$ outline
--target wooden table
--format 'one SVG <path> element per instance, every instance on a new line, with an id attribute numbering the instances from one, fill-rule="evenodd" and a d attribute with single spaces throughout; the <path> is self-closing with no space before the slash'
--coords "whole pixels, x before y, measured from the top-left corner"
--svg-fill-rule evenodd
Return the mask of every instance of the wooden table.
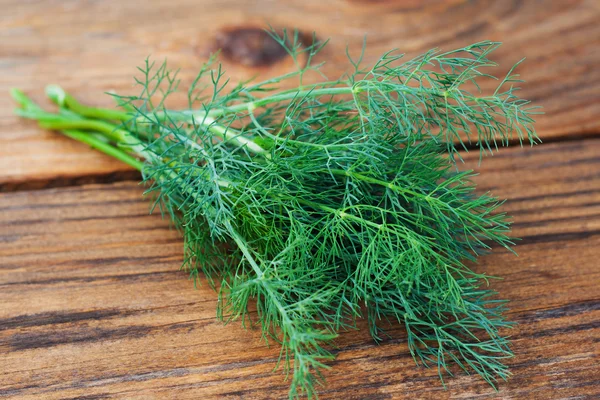
<path id="1" fill-rule="evenodd" d="M 42 102 L 44 85 L 55 81 L 88 103 L 110 105 L 106 91 L 130 92 L 134 70 L 150 53 L 154 59 L 167 58 L 172 66 L 179 68 L 185 85 L 210 51 L 223 46 L 225 67 L 234 79 L 280 74 L 291 67 L 288 59 L 266 49 L 255 31 L 267 21 L 276 27 L 297 27 L 306 34 L 313 31 L 332 40 L 324 55 L 328 75 L 338 75 L 346 68 L 345 45 L 358 52 L 364 35 L 368 34 L 367 62 L 394 46 L 412 56 L 437 45 L 447 50 L 487 38 L 506 42 L 494 57 L 503 72 L 524 55 L 529 58 L 519 71 L 526 80 L 523 95 L 546 109 L 536 126 L 545 143 L 534 148 L 507 148 L 477 167 L 477 154 L 465 154 L 467 166 L 481 171 L 478 186 L 508 200 L 505 210 L 514 216 L 514 235 L 522 238 L 517 247 L 519 258 L 501 250 L 483 258 L 477 270 L 504 277 L 491 285 L 511 302 L 510 319 L 519 323 L 511 332 L 516 356 L 509 363 L 515 376 L 496 392 L 476 377 L 461 375 L 440 386 L 436 371 L 416 367 L 408 353 L 402 328 L 394 329 L 395 339 L 375 346 L 365 330 L 344 333 L 338 342 L 340 349 L 321 394 L 324 399 L 450 398 L 573 399 L 600 398 L 600 3 L 596 1 L 423 1 L 297 0 L 284 2 L 227 0 L 115 1 L 41 1 L 1 0 L 0 5 L 0 233 L 0 397 L 31 399 L 101 399 L 105 398 L 242 399 L 285 398 L 288 386 L 279 372 L 271 373 L 278 350 L 263 346 L 256 331 L 242 329 L 237 322 L 225 327 L 215 319 L 216 295 L 205 285 L 196 290 L 183 272 L 179 272 L 182 242 L 159 215 L 150 216 L 134 171 L 82 145 L 12 116 L 8 87 L 19 87 Z"/>

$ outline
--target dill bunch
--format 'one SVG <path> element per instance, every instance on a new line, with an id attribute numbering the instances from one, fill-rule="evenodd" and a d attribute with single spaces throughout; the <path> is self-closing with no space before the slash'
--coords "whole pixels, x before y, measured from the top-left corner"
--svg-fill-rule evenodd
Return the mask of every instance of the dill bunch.
<path id="1" fill-rule="evenodd" d="M 382 340 L 385 325 L 395 321 L 406 328 L 408 348 L 417 363 L 438 368 L 441 381 L 457 366 L 469 373 L 475 372 L 492 386 L 511 375 L 503 361 L 513 355 L 501 330 L 512 325 L 504 319 L 505 301 L 495 299 L 493 291 L 487 288 L 487 276 L 473 272 L 468 265 L 496 244 L 510 249 L 509 220 L 499 209 L 502 202 L 489 194 L 476 194 L 471 171 L 459 171 L 460 149 L 479 149 L 482 155 L 508 144 L 513 138 L 533 144 L 538 141 L 532 125 L 535 108 L 515 94 L 518 77 L 512 69 L 489 96 L 478 91 L 480 78 L 495 78 L 482 70 L 496 65 L 487 58 L 500 44 L 486 41 L 448 52 L 433 50 L 406 62 L 396 51 L 387 52 L 369 69 L 348 55 L 351 71 L 339 79 L 305 85 L 306 74 L 318 72 L 320 65 L 312 62 L 325 43 L 302 46 L 297 35 L 271 33 L 296 63 L 297 71 L 261 82 L 230 84 L 214 56 L 205 64 L 187 91 L 188 110 L 167 109 L 165 101 L 178 87 L 177 74 L 147 61 L 141 71 L 139 96 L 115 96 L 121 110 L 85 107 L 57 85 L 48 86 L 47 94 L 59 107 L 58 113 L 44 111 L 18 90 L 11 92 L 20 106 L 16 114 L 39 121 L 41 127 L 60 131 L 141 170 L 157 209 L 171 218 L 184 236 L 184 267 L 195 280 L 202 275 L 219 293 L 218 317 L 227 322 L 239 319 L 260 324 L 264 340 L 281 344 L 280 366 L 291 379 L 289 397 L 315 396 L 339 331 L 354 327 L 357 318 L 367 318 L 373 339 Z M 285 82 L 298 83 L 293 90 L 277 90 Z"/>

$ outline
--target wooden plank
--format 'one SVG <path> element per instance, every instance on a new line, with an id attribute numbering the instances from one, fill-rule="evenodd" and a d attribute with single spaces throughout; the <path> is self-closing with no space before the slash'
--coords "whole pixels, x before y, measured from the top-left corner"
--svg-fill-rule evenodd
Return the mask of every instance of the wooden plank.
<path id="1" fill-rule="evenodd" d="M 527 81 L 522 95 L 544 107 L 547 114 L 539 118 L 537 127 L 543 139 L 597 134 L 599 129 L 600 94 L 600 3 L 592 0 L 508 2 L 473 1 L 345 1 L 297 0 L 281 2 L 226 0 L 198 2 L 194 0 L 128 2 L 116 0 L 97 2 L 3 0 L 0 21 L 0 92 L 5 93 L 9 87 L 20 87 L 42 101 L 44 85 L 57 82 L 83 100 L 93 104 L 110 105 L 111 100 L 101 93 L 111 90 L 124 94 L 131 93 L 135 68 L 149 55 L 158 60 L 167 58 L 174 68 L 181 68 L 184 87 L 210 51 L 222 46 L 229 58 L 224 60 L 225 68 L 234 79 L 271 76 L 288 71 L 292 64 L 254 35 L 251 29 L 262 28 L 267 21 L 277 28 L 298 28 L 306 34 L 316 31 L 320 38 L 331 38 L 331 43 L 321 57 L 328 75 L 334 77 L 346 70 L 345 46 L 358 55 L 364 34 L 368 36 L 367 64 L 391 48 L 398 48 L 410 57 L 434 47 L 454 48 L 486 39 L 506 42 L 494 57 L 501 65 L 500 74 L 525 55 L 529 59 L 519 70 Z M 66 185 L 78 180 L 92 182 L 120 179 L 127 169 L 121 164 L 52 133 L 42 131 L 11 115 L 12 104 L 8 96 L 0 96 L 0 186 L 4 189 Z"/>
<path id="2" fill-rule="evenodd" d="M 267 348 L 259 341 L 259 331 L 242 329 L 237 322 L 225 327 L 215 319 L 216 295 L 204 285 L 197 290 L 177 268 L 181 261 L 180 237 L 157 215 L 147 216 L 148 207 L 137 184 L 123 183 L 0 194 L 0 396 L 24 399 L 93 398 L 118 397 L 124 398 L 233 399 L 285 398 L 288 387 L 280 373 L 271 371 L 278 353 L 277 347 Z M 338 341 L 340 348 L 321 395 L 323 399 L 452 398 L 593 398 L 599 396 L 598 365 L 600 358 L 600 272 L 598 262 L 600 243 L 600 139 L 547 145 L 525 149 L 511 148 L 484 162 L 477 180 L 481 188 L 510 199 L 504 208 L 515 217 L 514 235 L 523 238 L 517 248 L 519 257 L 500 250 L 484 258 L 475 269 L 505 278 L 490 284 L 511 302 L 510 318 L 519 324 L 511 331 L 516 357 L 509 361 L 515 376 L 496 393 L 477 377 L 460 375 L 447 381 L 448 391 L 441 388 L 436 371 L 416 367 L 407 351 L 402 327 L 390 328 L 395 339 L 378 346 L 371 341 L 363 323 L 360 331 L 345 332 Z M 467 155 L 467 167 L 477 167 L 477 154 Z"/>

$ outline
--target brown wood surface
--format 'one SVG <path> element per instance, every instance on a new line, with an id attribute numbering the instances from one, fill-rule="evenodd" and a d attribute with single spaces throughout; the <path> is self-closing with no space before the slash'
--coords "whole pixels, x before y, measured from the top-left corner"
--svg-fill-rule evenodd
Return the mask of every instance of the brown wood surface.
<path id="1" fill-rule="evenodd" d="M 176 271 L 181 259 L 181 240 L 158 215 L 147 216 L 148 206 L 137 183 L 118 183 L 0 194 L 0 305 L 0 396 L 22 398 L 101 398 L 113 396 L 125 398 L 284 398 L 287 388 L 280 373 L 271 373 L 278 348 L 265 349 L 257 331 L 244 331 L 237 322 L 225 327 L 215 319 L 216 296 L 206 285 L 195 291 L 185 273 Z M 435 371 L 416 367 L 407 351 L 403 329 L 392 328 L 395 339 L 377 347 L 364 330 L 347 332 L 340 337 L 338 357 L 327 376 L 328 386 L 321 392 L 324 399 L 425 398 L 511 398 L 520 399 L 585 398 L 600 395 L 600 310 L 598 252 L 600 245 L 600 139 L 552 144 L 527 149 L 511 148 L 484 162 L 478 184 L 499 196 L 509 198 L 505 208 L 515 218 L 514 235 L 523 238 L 517 247 L 519 258 L 503 250 L 483 258 L 476 270 L 504 277 L 491 285 L 512 302 L 509 317 L 518 323 L 511 333 L 516 357 L 509 361 L 515 376 L 496 393 L 477 377 L 462 376 L 448 380 L 448 391 L 441 388 Z M 469 155 L 466 166 L 476 167 L 477 156 Z"/>
<path id="2" fill-rule="evenodd" d="M 2 0 L 0 18 L 0 93 L 5 94 L 11 86 L 22 88 L 36 99 L 43 100 L 43 86 L 57 82 L 78 97 L 92 104 L 110 105 L 112 101 L 104 92 L 131 93 L 135 69 L 149 55 L 158 60 L 168 59 L 173 68 L 181 68 L 182 81 L 189 82 L 210 51 L 223 46 L 225 67 L 234 80 L 253 76 L 266 77 L 287 72 L 291 67 L 285 58 L 270 57 L 245 28 L 262 28 L 268 22 L 277 28 L 297 28 L 307 35 L 316 32 L 321 39 L 331 38 L 330 44 L 318 61 L 327 61 L 325 72 L 336 78 L 347 68 L 345 46 L 358 55 L 364 34 L 369 38 L 365 63 L 371 63 L 385 51 L 398 48 L 409 56 L 415 56 L 434 47 L 456 48 L 487 39 L 506 43 L 493 57 L 500 65 L 496 72 L 501 75 L 525 55 L 528 59 L 518 70 L 527 81 L 522 94 L 544 108 L 546 115 L 540 116 L 537 127 L 545 140 L 569 136 L 579 137 L 597 134 L 600 124 L 600 4 L 597 0 L 543 1 L 441 1 L 297 0 L 281 2 L 226 0 L 64 1 L 52 0 L 38 1 Z M 81 175 L 89 181 L 108 181 L 118 179 L 128 168 L 98 153 L 81 151 L 83 146 L 23 123 L 12 115 L 13 104 L 7 95 L 0 95 L 0 188 L 6 190 L 29 187 L 58 186 L 81 181 Z"/>
<path id="3" fill-rule="evenodd" d="M 235 79 L 279 74 L 290 69 L 289 61 L 262 43 L 255 30 L 267 21 L 276 27 L 297 27 L 305 33 L 316 31 L 321 38 L 331 37 L 331 44 L 323 57 L 328 75 L 337 76 L 345 69 L 344 46 L 356 51 L 368 33 L 367 62 L 394 46 L 413 56 L 436 45 L 447 49 L 486 39 L 506 42 L 495 57 L 504 72 L 524 55 L 529 59 L 519 70 L 527 81 L 522 94 L 546 109 L 536 128 L 546 144 L 527 149 L 507 148 L 477 167 L 477 154 L 466 154 L 467 166 L 479 170 L 478 189 L 509 199 L 504 209 L 514 217 L 514 235 L 522 238 L 517 247 L 518 257 L 501 250 L 483 258 L 476 270 L 505 278 L 490 284 L 512 303 L 509 317 L 519 324 L 511 331 L 516 357 L 509 361 L 514 377 L 495 392 L 477 377 L 461 375 L 447 380 L 447 391 L 440 385 L 436 371 L 416 367 L 408 353 L 402 328 L 390 328 L 395 339 L 375 346 L 365 330 L 346 332 L 338 340 L 339 350 L 321 394 L 324 399 L 438 398 L 567 399 L 600 398 L 600 85 L 600 3 L 596 1 L 439 1 L 297 0 L 281 2 L 228 0 L 114 1 L 38 1 L 0 0 L 0 93 L 17 86 L 43 102 L 43 86 L 54 81 L 89 103 L 107 105 L 112 101 L 100 93 L 111 90 L 129 94 L 135 66 L 150 54 L 157 59 L 168 58 L 173 67 L 181 68 L 185 84 L 210 51 L 223 46 L 225 67 Z M 264 346 L 256 330 L 245 330 L 236 322 L 226 327 L 215 319 L 216 295 L 204 285 L 196 291 L 184 272 L 179 272 L 182 244 L 179 237 L 159 215 L 150 216 L 134 171 L 79 144 L 13 117 L 9 96 L 0 94 L 0 192 L 0 226 L 0 398 L 37 399 L 167 398 L 172 399 L 285 399 L 288 386 L 280 372 L 271 372 L 279 351 Z"/>

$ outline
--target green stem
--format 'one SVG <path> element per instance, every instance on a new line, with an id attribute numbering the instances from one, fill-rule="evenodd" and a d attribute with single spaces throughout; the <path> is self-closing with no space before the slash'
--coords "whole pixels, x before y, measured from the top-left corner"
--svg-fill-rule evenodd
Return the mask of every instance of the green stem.
<path id="1" fill-rule="evenodd" d="M 73 139 L 86 144 L 110 156 L 127 164 L 140 171 L 143 169 L 144 163 L 119 149 L 103 141 L 92 134 L 76 130 L 70 130 L 61 130 L 61 133 Z"/>
<path id="2" fill-rule="evenodd" d="M 108 138 L 117 143 L 126 145 L 128 139 L 133 137 L 129 132 L 118 128 L 111 124 L 106 122 L 93 120 L 81 119 L 68 119 L 58 119 L 50 120 L 40 119 L 39 122 L 41 127 L 48 129 L 57 130 L 72 129 L 96 131 L 101 133 Z"/>
<path id="3" fill-rule="evenodd" d="M 323 172 L 330 172 L 335 175 L 342 176 L 350 177 L 361 181 L 385 187 L 396 192 L 402 192 L 417 197 L 426 198 L 430 197 L 422 194 L 399 186 L 392 183 L 381 180 L 357 173 L 351 171 L 347 171 L 342 169 L 328 169 Z"/>
<path id="4" fill-rule="evenodd" d="M 67 93 L 59 85 L 48 85 L 46 88 L 46 94 L 52 101 L 58 105 L 69 109 L 83 116 L 93 118 L 119 121 L 124 122 L 130 121 L 132 118 L 132 114 L 127 112 L 116 110 L 86 106 L 78 102 L 74 97 Z"/>
<path id="5" fill-rule="evenodd" d="M 16 110 L 16 113 L 24 117 L 38 121 L 40 126 L 61 131 L 65 135 L 73 139 L 87 144 L 110 156 L 123 162 L 141 171 L 143 167 L 143 163 L 120 149 L 105 142 L 93 134 L 85 132 L 81 132 L 79 129 L 97 131 L 104 136 L 112 140 L 118 144 L 125 144 L 141 156 L 149 160 L 152 158 L 145 150 L 145 146 L 128 132 L 118 129 L 114 126 L 104 122 L 98 121 L 91 121 L 82 119 L 77 115 L 73 115 L 69 112 L 65 110 L 61 110 L 61 114 L 55 114 L 46 112 L 21 91 L 17 89 L 11 89 L 10 93 L 13 98 L 21 107 Z M 125 139 L 138 141 L 136 143 L 125 143 Z"/>
<path id="6" fill-rule="evenodd" d="M 246 244 L 246 240 L 242 238 L 235 228 L 227 221 L 225 224 L 229 231 L 231 237 L 234 241 L 257 276 L 263 287 L 268 294 L 275 305 L 282 319 L 282 324 L 287 326 L 290 331 L 294 329 L 292 321 L 285 308 L 279 300 L 279 297 L 273 289 L 268 283 L 268 278 L 265 278 L 264 272 L 254 258 Z M 290 347 L 297 355 L 297 349 L 290 345 Z M 291 333 L 287 332 L 288 338 Z"/>
<path id="7" fill-rule="evenodd" d="M 209 117 L 203 117 L 203 126 L 205 126 L 213 133 L 224 141 L 230 141 L 248 149 L 251 152 L 255 154 L 260 155 L 266 158 L 270 158 L 271 156 L 269 152 L 261 146 L 242 134 L 239 130 L 223 126 L 215 122 L 215 120 Z"/>
<path id="8" fill-rule="evenodd" d="M 147 150 L 146 145 L 140 140 L 127 131 L 119 128 L 109 123 L 101 121 L 81 119 L 73 119 L 59 118 L 47 119 L 39 118 L 39 125 L 44 128 L 49 129 L 62 131 L 69 130 L 78 130 L 98 132 L 109 139 L 114 142 L 119 146 L 127 149 L 145 159 L 149 161 L 157 161 L 157 156 Z"/>
<path id="9" fill-rule="evenodd" d="M 312 88 L 300 90 L 294 89 L 260 99 L 223 108 L 202 112 L 188 110 L 184 111 L 162 111 L 155 114 L 161 120 L 171 119 L 177 121 L 198 124 L 205 127 L 216 136 L 225 141 L 229 141 L 245 148 L 252 153 L 270 159 L 271 153 L 237 130 L 223 125 L 216 122 L 215 118 L 220 116 L 249 110 L 250 112 L 256 108 L 263 107 L 269 104 L 281 102 L 297 98 L 341 95 L 354 93 L 355 89 L 349 86 L 344 87 L 327 87 L 319 89 Z M 47 95 L 56 103 L 86 117 L 121 121 L 125 122 L 130 121 L 134 118 L 131 113 L 103 108 L 90 107 L 83 105 L 57 85 L 51 85 L 46 88 Z M 112 133 L 104 131 L 109 135 Z M 96 121 L 88 121 L 91 123 Z"/>
<path id="10" fill-rule="evenodd" d="M 351 94 L 355 91 L 353 87 L 347 86 L 345 87 L 334 87 L 318 89 L 308 89 L 300 90 L 294 89 L 282 92 L 276 95 L 266 97 L 249 102 L 238 104 L 228 107 L 213 109 L 207 112 L 189 110 L 168 112 L 164 111 L 157 112 L 156 115 L 162 119 L 170 118 L 176 121 L 182 121 L 191 122 L 192 116 L 196 122 L 202 121 L 206 117 L 215 117 L 261 107 L 271 104 L 304 97 L 318 97 L 322 96 Z M 89 107 L 81 104 L 72 96 L 67 93 L 59 85 L 49 85 L 46 89 L 46 93 L 56 104 L 67 107 L 81 115 L 94 118 L 114 120 L 125 122 L 129 121 L 133 118 L 131 113 L 104 108 L 94 107 Z M 202 125 L 213 123 L 214 119 L 210 118 L 211 119 Z"/>
<path id="11" fill-rule="evenodd" d="M 168 118 L 174 121 L 179 121 L 197 124 L 205 127 L 216 136 L 225 141 L 230 141 L 242 147 L 246 147 L 249 151 L 255 154 L 260 154 L 266 158 L 270 158 L 269 152 L 253 141 L 241 134 L 241 132 L 232 128 L 226 127 L 216 122 L 214 118 L 203 115 L 197 117 L 175 111 L 170 113 L 162 112 L 156 113 L 157 117 L 164 120 Z M 108 120 L 115 120 L 123 122 L 131 122 L 134 118 L 132 113 L 102 108 L 90 107 L 83 105 L 57 85 L 51 85 L 46 88 L 46 92 L 50 99 L 61 107 L 65 107 L 84 117 Z M 86 121 L 87 126 L 94 123 L 99 123 L 100 129 L 104 129 L 104 125 L 110 125 L 101 121 Z M 140 116 L 135 119 L 141 121 L 153 122 L 148 117 Z M 113 133 L 102 130 L 108 134 Z M 54 127 L 48 126 L 50 128 L 59 129 Z"/>
<path id="12" fill-rule="evenodd" d="M 293 90 L 249 102 L 238 104 L 225 108 L 210 110 L 207 115 L 214 117 L 224 115 L 230 113 L 235 113 L 251 109 L 263 107 L 269 104 L 292 100 L 296 98 L 311 97 L 318 97 L 322 96 L 350 94 L 354 93 L 354 89 L 349 86 L 345 87 L 327 88 L 319 89 Z M 199 117 L 205 115 L 205 113 L 194 111 L 184 111 L 183 114 L 192 115 Z"/>

